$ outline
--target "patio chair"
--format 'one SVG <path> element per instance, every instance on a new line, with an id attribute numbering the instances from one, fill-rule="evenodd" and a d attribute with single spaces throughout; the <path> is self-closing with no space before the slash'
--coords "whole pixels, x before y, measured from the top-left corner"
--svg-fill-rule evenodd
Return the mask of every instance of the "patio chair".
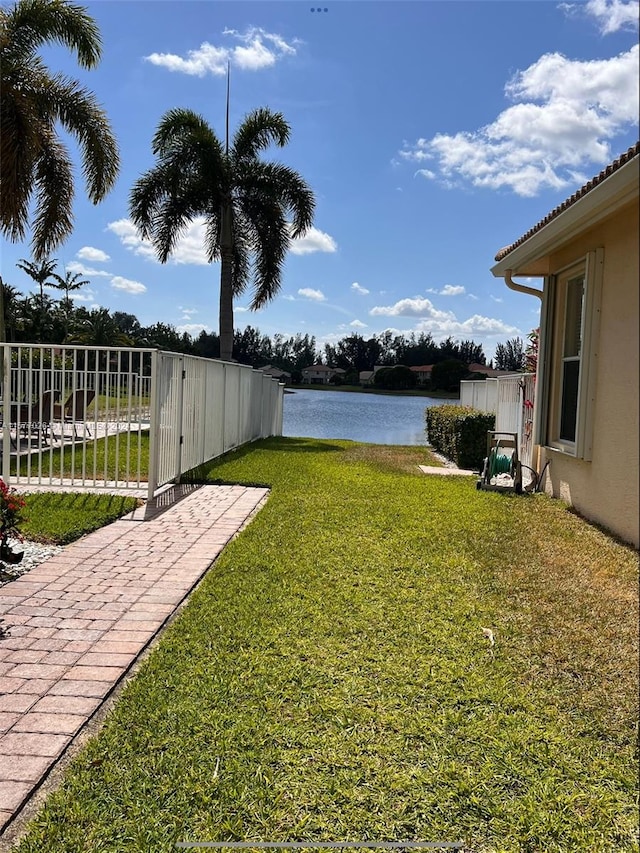
<path id="1" fill-rule="evenodd" d="M 77 439 L 78 435 L 76 424 L 82 423 L 85 431 L 91 438 L 91 433 L 85 418 L 87 409 L 95 397 L 95 390 L 89 389 L 77 389 L 69 395 L 63 406 L 63 417 L 64 423 L 72 423 L 74 428 L 74 434 Z"/>
<path id="2" fill-rule="evenodd" d="M 59 397 L 59 392 L 54 390 L 48 390 L 43 393 L 40 399 L 31 405 L 28 415 L 27 420 L 20 425 L 25 436 L 28 429 L 32 432 L 41 432 L 44 440 L 47 440 L 48 434 L 52 434 L 51 425 L 54 406 L 56 401 Z"/>

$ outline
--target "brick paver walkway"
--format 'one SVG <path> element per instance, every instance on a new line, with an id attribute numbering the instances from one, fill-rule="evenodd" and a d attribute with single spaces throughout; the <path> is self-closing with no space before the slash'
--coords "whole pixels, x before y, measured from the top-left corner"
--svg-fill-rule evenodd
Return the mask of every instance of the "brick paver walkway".
<path id="1" fill-rule="evenodd" d="M 0 826 L 0 833 L 12 821 L 64 752 L 230 540 L 266 498 L 267 489 L 232 486 L 177 487 L 127 516 L 75 543 L 26 574 L 0 588 Z"/>

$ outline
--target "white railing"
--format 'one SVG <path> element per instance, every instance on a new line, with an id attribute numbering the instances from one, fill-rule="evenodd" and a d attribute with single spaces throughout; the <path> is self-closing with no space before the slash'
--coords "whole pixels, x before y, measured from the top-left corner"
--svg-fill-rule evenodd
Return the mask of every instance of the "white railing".
<path id="1" fill-rule="evenodd" d="M 0 344 L 0 400 L 1 474 L 5 482 L 21 487 L 38 486 L 146 488 L 150 497 L 163 484 L 177 480 L 186 472 L 248 441 L 282 433 L 283 387 L 278 381 L 247 366 L 146 349 Z"/>
<path id="2" fill-rule="evenodd" d="M 467 405 L 484 412 L 492 412 L 496 414 L 495 427 L 497 431 L 517 433 L 520 458 L 524 465 L 532 467 L 532 457 L 533 451 L 532 438 L 535 379 L 534 374 L 517 374 L 506 377 L 461 381 L 460 399 L 461 405 Z"/>
<path id="3" fill-rule="evenodd" d="M 247 366 L 158 351 L 156 359 L 156 380 L 153 384 L 156 396 L 152 404 L 157 428 L 151 435 L 149 477 L 159 485 L 177 479 L 184 473 L 236 447 L 259 438 L 282 434 L 282 413 L 283 387 L 278 381 Z"/>

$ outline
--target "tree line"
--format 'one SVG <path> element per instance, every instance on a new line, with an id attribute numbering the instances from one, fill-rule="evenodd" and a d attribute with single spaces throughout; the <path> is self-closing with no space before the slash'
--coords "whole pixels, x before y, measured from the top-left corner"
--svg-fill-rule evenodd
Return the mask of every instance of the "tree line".
<path id="1" fill-rule="evenodd" d="M 34 293 L 24 295 L 15 287 L 0 279 L 4 310 L 3 315 L 7 342 L 106 346 L 150 347 L 210 358 L 220 358 L 220 336 L 213 332 L 203 331 L 194 336 L 178 330 L 175 325 L 159 322 L 144 327 L 134 314 L 102 308 L 89 309 L 74 304 L 73 297 L 89 281 L 77 273 L 57 274 L 55 261 L 49 260 L 39 263 L 23 259 L 17 265 L 38 285 Z M 394 334 L 388 331 L 367 338 L 355 333 L 344 337 L 336 343 L 318 346 L 315 336 L 306 334 L 268 336 L 249 324 L 244 330 L 236 329 L 233 335 L 232 357 L 235 361 L 258 368 L 270 365 L 291 373 L 295 380 L 305 367 L 320 363 L 344 370 L 347 376 L 356 381 L 361 371 L 371 371 L 376 366 L 390 367 L 400 365 L 408 367 L 454 361 L 467 365 L 474 363 L 486 365 L 486 358 L 482 346 L 471 340 L 457 341 L 450 337 L 436 344 L 431 334 Z M 517 338 L 498 345 L 493 364 L 499 369 L 518 370 L 524 367 L 523 342 Z M 45 288 L 54 288 L 62 293 L 58 300 L 45 292 Z"/>

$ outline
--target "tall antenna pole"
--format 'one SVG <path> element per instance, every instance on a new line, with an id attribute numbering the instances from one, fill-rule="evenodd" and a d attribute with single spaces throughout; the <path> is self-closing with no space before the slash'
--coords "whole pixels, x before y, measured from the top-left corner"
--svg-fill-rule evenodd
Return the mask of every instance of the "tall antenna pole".
<path id="1" fill-rule="evenodd" d="M 227 82 L 226 105 L 226 135 L 225 152 L 228 156 L 229 148 L 229 111 L 230 89 L 230 61 L 228 61 L 227 70 Z"/>

